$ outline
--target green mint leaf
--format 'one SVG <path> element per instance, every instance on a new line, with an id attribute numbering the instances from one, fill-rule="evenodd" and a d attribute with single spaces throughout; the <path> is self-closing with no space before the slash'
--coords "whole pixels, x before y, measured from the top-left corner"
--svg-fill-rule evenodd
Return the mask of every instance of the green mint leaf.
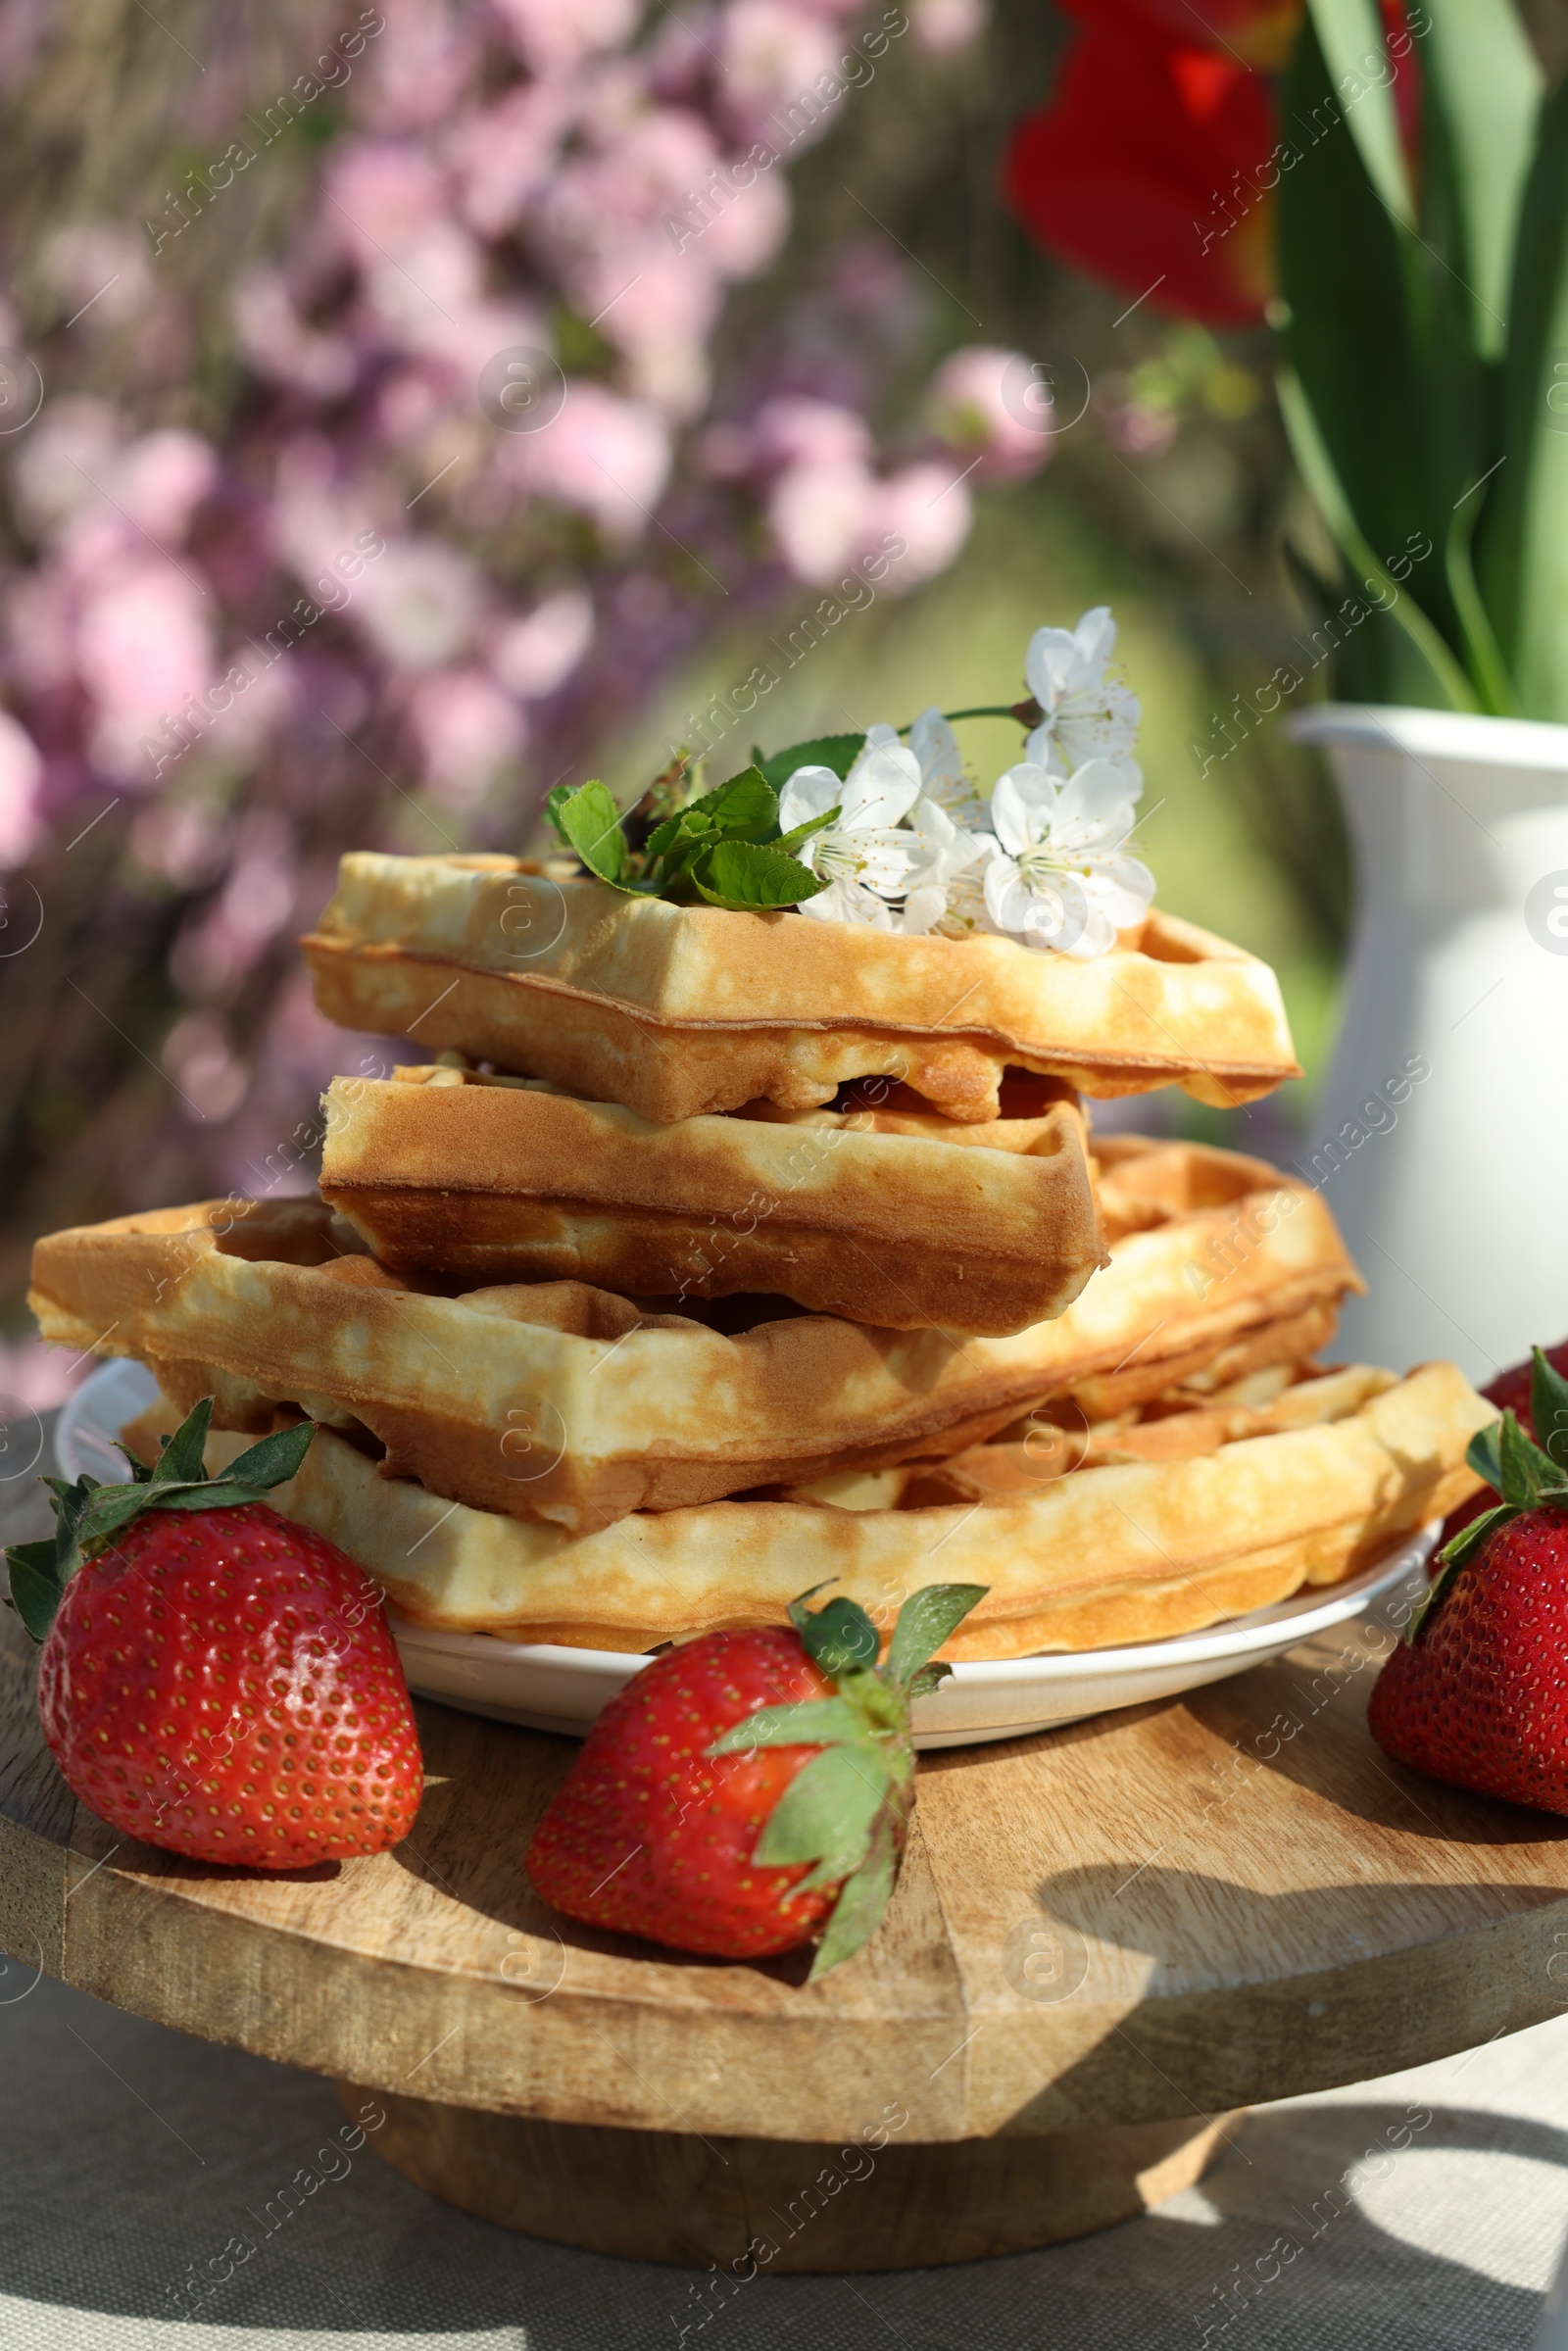
<path id="1" fill-rule="evenodd" d="M 606 785 L 593 779 L 574 792 L 564 794 L 552 812 L 555 823 L 588 870 L 611 885 L 624 889 L 633 887 L 628 848 L 620 826 L 619 811 Z"/>
<path id="2" fill-rule="evenodd" d="M 837 805 L 819 816 L 807 820 L 787 834 L 782 835 L 771 846 L 792 855 L 813 835 L 836 821 L 842 813 L 842 805 Z"/>
<path id="3" fill-rule="evenodd" d="M 866 1859 L 846 1881 L 819 1944 L 808 1980 L 814 1982 L 860 1950 L 879 1927 L 897 1879 L 900 1850 L 893 1816 L 885 1813 L 874 1833 Z"/>
<path id="4" fill-rule="evenodd" d="M 164 1441 L 159 1459 L 152 1469 L 149 1483 L 159 1485 L 173 1481 L 182 1483 L 203 1481 L 207 1475 L 204 1459 L 214 1401 L 211 1396 L 198 1401 L 173 1436 Z"/>
<path id="5" fill-rule="evenodd" d="M 763 778 L 777 792 L 781 792 L 793 773 L 802 766 L 813 765 L 826 767 L 843 780 L 865 745 L 864 731 L 854 734 L 843 734 L 808 740 L 786 748 L 764 759 L 754 752 L 754 759 Z"/>
<path id="6" fill-rule="evenodd" d="M 700 814 L 695 815 L 692 809 L 683 809 L 661 823 L 651 832 L 645 844 L 645 853 L 651 861 L 659 859 L 681 838 L 694 840 L 709 837 L 710 830 L 709 819 Z"/>
<path id="7" fill-rule="evenodd" d="M 777 836 L 777 793 L 756 766 L 750 766 L 688 806 L 687 814 L 700 813 L 710 818 L 715 830 L 726 837 L 762 843 Z"/>
<path id="8" fill-rule="evenodd" d="M 573 787 L 558 783 L 546 795 L 545 811 L 547 819 L 563 840 L 570 840 L 562 821 L 560 812 L 564 803 L 572 797 Z"/>
<path id="9" fill-rule="evenodd" d="M 1568 1478 L 1568 1381 L 1549 1362 L 1541 1348 L 1536 1347 L 1533 1350 L 1533 1368 L 1531 1384 L 1531 1415 L 1537 1443 L 1554 1462 L 1559 1480 Z"/>
<path id="10" fill-rule="evenodd" d="M 291 1480 L 298 1472 L 317 1432 L 316 1423 L 307 1420 L 268 1435 L 235 1458 L 214 1483 L 233 1484 L 263 1491 Z"/>
<path id="11" fill-rule="evenodd" d="M 733 910 L 752 911 L 793 906 L 818 894 L 827 884 L 780 849 L 728 838 L 710 850 L 693 864 L 688 877 L 702 898 L 711 905 Z"/>
<path id="12" fill-rule="evenodd" d="M 825 1674 L 835 1676 L 876 1664 L 880 1644 L 876 1629 L 868 1615 L 855 1601 L 839 1596 L 815 1613 L 807 1610 L 804 1598 L 792 1603 L 788 1614 L 809 1656 Z"/>
<path id="13" fill-rule="evenodd" d="M 808 1700 L 762 1708 L 737 1723 L 706 1751 L 710 1757 L 748 1752 L 760 1747 L 829 1743 L 864 1739 L 865 1717 L 843 1697 Z"/>
<path id="14" fill-rule="evenodd" d="M 795 1776 L 764 1825 L 752 1858 L 761 1868 L 808 1862 L 831 1865 L 819 1883 L 833 1883 L 859 1865 L 868 1848 L 871 1829 L 891 1793 L 892 1779 L 881 1757 L 867 1746 L 834 1745 L 824 1747 Z"/>
<path id="15" fill-rule="evenodd" d="M 697 843 L 726 838 L 763 842 L 777 839 L 777 796 L 755 768 L 749 768 L 688 805 L 654 829 L 645 846 L 651 861 L 666 856 L 683 840 Z"/>
<path id="16" fill-rule="evenodd" d="M 884 1677 L 894 1687 L 906 1687 L 951 1636 L 962 1619 L 986 1596 L 990 1587 L 962 1584 L 935 1584 L 918 1590 L 903 1604 L 890 1646 Z"/>

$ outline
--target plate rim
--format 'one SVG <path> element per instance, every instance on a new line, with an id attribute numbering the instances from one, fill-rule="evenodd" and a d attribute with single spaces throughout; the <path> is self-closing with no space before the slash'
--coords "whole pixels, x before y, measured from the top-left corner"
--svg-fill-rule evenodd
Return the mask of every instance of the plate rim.
<path id="1" fill-rule="evenodd" d="M 1358 1576 L 1328 1587 L 1307 1586 L 1266 1610 L 1152 1641 L 1075 1651 L 1046 1651 L 1009 1658 L 956 1661 L 952 1684 L 976 1690 L 1004 1688 L 1010 1682 L 1050 1686 L 1247 1657 L 1251 1648 L 1270 1648 L 1280 1633 L 1291 1633 L 1290 1644 L 1343 1622 L 1428 1561 L 1442 1528 L 1436 1519 Z M 650 1653 L 514 1641 L 499 1634 L 419 1626 L 388 1604 L 388 1613 L 399 1645 L 423 1646 L 452 1657 L 469 1656 L 510 1667 L 629 1678 L 653 1660 Z M 79 1475 L 81 1463 L 68 1452 L 84 1425 L 103 1437 L 109 1433 L 94 1416 L 90 1401 L 119 1374 L 152 1375 L 132 1358 L 110 1358 L 89 1374 L 64 1406 L 54 1432 L 54 1453 L 61 1475 Z"/>
<path id="2" fill-rule="evenodd" d="M 1264 1619 L 1220 1619 L 1212 1626 L 1148 1642 L 1084 1650 L 1026 1653 L 1012 1658 L 956 1661 L 952 1670 L 954 1683 L 975 1689 L 1004 1687 L 1009 1680 L 1064 1684 L 1110 1674 L 1125 1675 L 1246 1656 L 1252 1647 L 1270 1648 L 1279 1634 L 1290 1633 L 1290 1645 L 1349 1617 L 1426 1564 L 1442 1525 L 1434 1520 L 1359 1576 L 1329 1587 L 1307 1587 L 1272 1607 L 1289 1612 Z M 637 1670 L 654 1661 L 652 1652 L 612 1651 L 508 1641 L 504 1635 L 420 1626 L 388 1605 L 398 1641 L 436 1648 L 441 1655 L 494 1658 L 498 1650 L 512 1663 L 548 1670 L 573 1663 L 585 1671 Z"/>

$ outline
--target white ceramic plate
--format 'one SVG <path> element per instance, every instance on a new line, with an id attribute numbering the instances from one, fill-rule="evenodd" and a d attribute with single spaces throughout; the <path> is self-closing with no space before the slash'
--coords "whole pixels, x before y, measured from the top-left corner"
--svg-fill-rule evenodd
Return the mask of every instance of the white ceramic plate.
<path id="1" fill-rule="evenodd" d="M 1307 1590 L 1289 1600 L 1198 1632 L 1135 1646 L 957 1665 L 943 1686 L 915 1705 L 916 1746 L 933 1749 L 1025 1736 L 1099 1713 L 1184 1692 L 1275 1658 L 1306 1639 L 1361 1614 L 1370 1603 L 1408 1579 L 1418 1584 L 1437 1536 L 1433 1526 L 1373 1570 L 1341 1585 Z M 510 1641 L 483 1635 L 428 1631 L 406 1623 L 392 1613 L 393 1628 L 412 1690 L 466 1710 L 523 1726 L 581 1737 L 609 1701 L 649 1659 L 641 1655 Z M 65 1407 L 55 1434 L 61 1474 L 72 1479 L 87 1471 L 107 1482 L 129 1475 L 112 1441 L 116 1431 L 150 1402 L 156 1384 L 140 1366 L 115 1361 L 95 1372 Z"/>

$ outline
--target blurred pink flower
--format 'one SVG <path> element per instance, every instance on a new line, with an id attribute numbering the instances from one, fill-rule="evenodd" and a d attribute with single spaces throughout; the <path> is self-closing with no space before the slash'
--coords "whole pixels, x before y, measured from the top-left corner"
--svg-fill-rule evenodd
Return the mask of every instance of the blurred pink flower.
<path id="1" fill-rule="evenodd" d="M 477 9 L 454 9 L 444 0 L 380 0 L 379 10 L 385 28 L 362 53 L 356 67 L 355 103 L 360 116 L 380 129 L 392 132 L 416 131 L 444 122 L 482 65 Z"/>
<path id="2" fill-rule="evenodd" d="M 660 99 L 694 99 L 713 64 L 712 39 L 719 16 L 716 7 L 694 4 L 683 8 L 679 15 L 665 15 L 657 23 L 642 58 L 649 86 Z"/>
<path id="3" fill-rule="evenodd" d="M 836 403 L 801 396 L 783 396 L 766 401 L 757 414 L 752 430 L 754 461 L 764 468 L 798 465 L 820 468 L 862 468 L 868 465 L 874 449 L 869 428 L 863 416 Z"/>
<path id="4" fill-rule="evenodd" d="M 197 801 L 162 801 L 139 811 L 130 830 L 131 853 L 145 870 L 184 889 L 211 881 L 221 869 L 223 858 L 222 828 L 217 811 Z"/>
<path id="5" fill-rule="evenodd" d="M 251 674 L 250 686 L 235 694 L 230 708 L 214 715 L 210 731 L 215 749 L 227 761 L 241 765 L 249 763 L 281 730 L 299 705 L 301 680 L 296 660 L 282 649 L 281 634 L 274 628 L 263 639 L 249 638 L 233 649 L 232 661 Z"/>
<path id="6" fill-rule="evenodd" d="M 471 669 L 443 671 L 422 680 L 412 698 L 410 713 L 426 782 L 437 798 L 459 808 L 479 797 L 523 747 L 525 724 L 516 704 L 483 670 Z"/>
<path id="7" fill-rule="evenodd" d="M 318 332 L 307 325 L 296 311 L 282 272 L 262 266 L 241 275 L 233 299 L 234 321 L 242 351 L 259 374 L 324 401 L 338 398 L 351 389 L 358 367 L 351 342 L 341 334 Z"/>
<path id="8" fill-rule="evenodd" d="M 741 187 L 730 202 L 710 203 L 713 218 L 704 233 L 705 246 L 713 266 L 727 278 L 743 279 L 760 272 L 782 248 L 790 227 L 792 207 L 782 174 L 775 171 L 759 174 L 750 186 Z"/>
<path id="9" fill-rule="evenodd" d="M 463 556 L 438 540 L 423 538 L 393 541 L 362 576 L 349 612 L 375 649 L 399 667 L 417 672 L 437 667 L 465 648 L 471 638 L 482 601 L 478 575 Z"/>
<path id="10" fill-rule="evenodd" d="M 522 61 L 540 75 L 577 67 L 593 56 L 622 43 L 636 26 L 641 11 L 637 0 L 494 0 L 497 11 L 510 31 Z"/>
<path id="11" fill-rule="evenodd" d="M 940 57 L 955 54 L 970 46 L 986 27 L 990 14 L 988 0 L 911 0 L 909 17 L 916 46 L 927 54 Z"/>
<path id="12" fill-rule="evenodd" d="M 42 693 L 71 682 L 75 676 L 76 657 L 74 598 L 60 571 L 54 567 L 23 575 L 6 601 L 5 669 L 24 693 Z"/>
<path id="13" fill-rule="evenodd" d="M 119 221 L 78 221 L 56 230 L 45 242 L 42 259 L 43 271 L 67 311 L 92 322 L 92 331 L 124 322 L 146 302 L 151 284 L 149 240 Z"/>
<path id="14" fill-rule="evenodd" d="M 835 25 L 782 0 L 735 0 L 722 14 L 716 46 L 724 69 L 719 101 L 743 147 L 761 141 L 777 152 L 794 144 L 808 145 L 826 130 L 834 109 L 815 87 L 819 75 L 833 72 L 844 45 Z M 769 119 L 777 108 L 779 120 Z"/>
<path id="15" fill-rule="evenodd" d="M 878 484 L 874 504 L 874 529 L 877 534 L 894 533 L 906 540 L 907 552 L 888 572 L 887 587 L 893 593 L 904 593 L 945 569 L 962 546 L 972 523 L 972 507 L 968 492 L 952 462 L 914 464 Z"/>
<path id="16" fill-rule="evenodd" d="M 237 1054 L 225 1023 L 210 1011 L 193 1011 L 176 1020 L 166 1036 L 161 1056 L 163 1066 L 188 1105 L 203 1119 L 220 1122 L 229 1116 L 244 1098 L 250 1077 L 245 1064 Z"/>
<path id="17" fill-rule="evenodd" d="M 193 916 L 176 941 L 171 959 L 173 976 L 186 994 L 199 998 L 230 994 L 294 915 L 298 897 L 292 838 L 283 821 L 268 808 L 253 808 L 239 826 L 233 859 L 222 889 L 213 904 Z"/>
<path id="18" fill-rule="evenodd" d="M 792 465 L 780 476 L 767 503 L 767 514 L 780 555 L 797 577 L 811 584 L 827 585 L 866 549 L 874 534 L 879 485 L 867 469 L 854 463 Z"/>
<path id="19" fill-rule="evenodd" d="M 39 845 L 43 828 L 35 802 L 43 771 L 43 760 L 29 735 L 8 711 L 0 709 L 0 870 L 24 863 Z"/>
<path id="20" fill-rule="evenodd" d="M 518 485 L 589 515 L 609 540 L 625 543 L 642 535 L 666 480 L 672 453 L 663 423 L 647 408 L 621 399 L 597 383 L 579 379 L 571 383 L 560 414 L 549 426 L 535 433 L 511 435 L 498 460 Z"/>
<path id="21" fill-rule="evenodd" d="M 495 673 L 511 691 L 525 700 L 543 699 L 554 693 L 582 661 L 594 638 L 593 602 L 581 588 L 566 588 L 545 598 L 531 612 L 507 624 L 496 637 L 490 657 Z"/>
<path id="22" fill-rule="evenodd" d="M 662 107 L 633 111 L 627 120 L 610 120 L 593 141 L 555 174 L 541 210 L 540 227 L 582 315 L 599 322 L 607 339 L 623 347 L 662 332 L 681 338 L 706 333 L 717 311 L 716 252 L 697 244 L 677 253 L 665 223 L 702 190 L 707 174 L 718 168 L 718 149 L 710 126 L 688 110 Z M 652 274 L 659 280 L 658 308 L 626 299 Z"/>
<path id="23" fill-rule="evenodd" d="M 329 238 L 360 266 L 370 270 L 383 262 L 400 260 L 431 229 L 447 220 L 446 176 L 429 155 L 415 144 L 353 140 L 329 157 L 323 175 L 321 192 L 326 208 L 321 225 Z"/>
<path id="24" fill-rule="evenodd" d="M 1031 371 L 1030 363 L 1020 354 L 995 347 L 965 346 L 948 356 L 934 376 L 929 406 L 936 432 L 965 460 L 980 460 L 973 471 L 977 480 L 1017 481 L 1035 474 L 1053 454 L 1053 411 L 1049 387 Z"/>
<path id="25" fill-rule="evenodd" d="M 19 1467 L 26 1466 L 27 1414 L 46 1412 L 64 1403 L 96 1366 L 92 1355 L 80 1356 L 65 1347 L 52 1347 L 34 1335 L 12 1342 L 0 1341 L 0 1422 L 24 1423 L 15 1433 L 19 1448 Z"/>
<path id="26" fill-rule="evenodd" d="M 470 226 L 481 236 L 494 237 L 511 227 L 549 183 L 576 111 L 576 94 L 569 83 L 540 80 L 515 87 L 479 112 L 454 123 L 443 145 L 460 185 L 462 209 Z"/>
<path id="27" fill-rule="evenodd" d="M 701 340 L 654 339 L 632 349 L 621 373 L 626 391 L 674 424 L 689 421 L 705 409 L 711 390 L 711 368 Z"/>
<path id="28" fill-rule="evenodd" d="M 95 761 L 111 779 L 149 787 L 157 780 L 141 739 L 161 733 L 167 719 L 178 716 L 191 698 L 203 695 L 212 675 L 212 641 L 201 590 L 171 563 L 129 564 L 84 602 L 79 623 L 78 660 L 82 681 L 98 707 L 92 746 Z"/>
<path id="29" fill-rule="evenodd" d="M 183 430 L 166 430 L 147 435 L 126 450 L 113 479 L 115 501 L 132 523 L 158 541 L 178 543 L 184 538 L 194 509 L 210 494 L 218 479 L 219 460 L 213 447 L 198 435 Z"/>
<path id="30" fill-rule="evenodd" d="M 523 305 L 482 299 L 453 307 L 450 317 L 428 310 L 410 313 L 405 330 L 406 347 L 420 354 L 423 366 L 441 375 L 446 421 L 480 427 L 475 389 L 484 367 L 499 353 L 521 346 L 549 350 L 553 335 L 540 313 Z"/>
<path id="31" fill-rule="evenodd" d="M 125 430 L 120 413 L 104 400 L 65 395 L 46 403 L 39 417 L 25 435 L 16 456 L 13 478 L 16 502 L 23 524 L 42 539 L 56 535 L 82 508 L 99 500 L 119 454 Z"/>
<path id="32" fill-rule="evenodd" d="M 482 298 L 482 257 L 472 238 L 459 222 L 447 221 L 432 225 L 398 257 L 381 259 L 365 269 L 362 289 L 368 310 L 389 341 L 441 351 L 456 329 L 458 314 L 480 305 Z"/>

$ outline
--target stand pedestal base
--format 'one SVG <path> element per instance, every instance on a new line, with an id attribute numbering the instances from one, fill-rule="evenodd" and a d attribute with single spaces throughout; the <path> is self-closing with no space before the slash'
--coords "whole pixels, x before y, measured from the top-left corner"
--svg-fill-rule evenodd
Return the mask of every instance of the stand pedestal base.
<path id="1" fill-rule="evenodd" d="M 546 2122 L 467 2109 L 339 2083 L 344 2106 L 356 2118 L 371 2098 L 388 2118 L 368 2140 L 382 2157 L 429 2193 L 473 2215 L 544 2239 L 598 2253 L 734 2275 L 879 2271 L 946 2264 L 1021 2251 L 1087 2234 L 1135 2215 L 1196 2181 L 1222 2149 L 1236 2115 L 1053 2134 L 906 2145 L 893 2136 L 882 2149 L 734 2137 L 719 2138 Z"/>

